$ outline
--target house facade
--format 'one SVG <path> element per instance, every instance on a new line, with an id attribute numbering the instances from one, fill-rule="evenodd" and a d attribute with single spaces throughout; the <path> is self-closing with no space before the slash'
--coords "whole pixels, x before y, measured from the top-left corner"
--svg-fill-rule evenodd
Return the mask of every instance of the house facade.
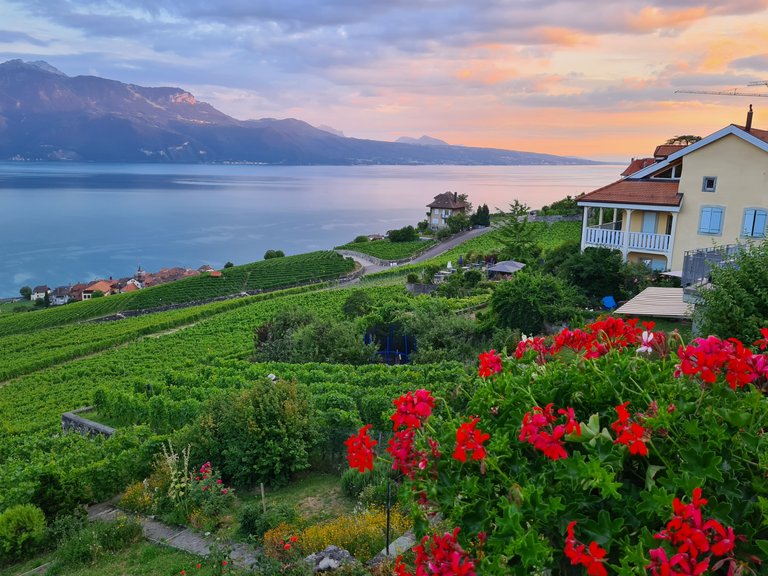
<path id="1" fill-rule="evenodd" d="M 749 242 L 765 238 L 768 215 L 768 131 L 751 128 L 752 114 L 751 109 L 745 126 L 730 125 L 690 145 L 664 145 L 657 147 L 653 158 L 635 159 L 625 172 L 626 177 L 583 196 L 577 204 L 584 208 L 581 247 L 606 247 L 620 250 L 626 261 L 643 263 L 656 270 L 682 270 L 685 252 L 717 245 Z"/>
<path id="2" fill-rule="evenodd" d="M 50 288 L 46 285 L 35 286 L 30 296 L 30 300 L 34 301 L 41 300 L 45 299 L 45 296 L 51 292 Z"/>
<path id="3" fill-rule="evenodd" d="M 434 197 L 434 201 L 426 206 L 429 210 L 428 215 L 428 224 L 430 229 L 435 231 L 447 227 L 447 221 L 451 216 L 465 212 L 467 208 L 467 204 L 459 198 L 458 193 L 448 191 Z"/>
<path id="4" fill-rule="evenodd" d="M 85 289 L 82 292 L 82 300 L 88 300 L 92 299 L 95 292 L 101 292 L 105 296 L 109 296 L 113 294 L 117 283 L 111 280 L 100 280 L 91 284 Z"/>

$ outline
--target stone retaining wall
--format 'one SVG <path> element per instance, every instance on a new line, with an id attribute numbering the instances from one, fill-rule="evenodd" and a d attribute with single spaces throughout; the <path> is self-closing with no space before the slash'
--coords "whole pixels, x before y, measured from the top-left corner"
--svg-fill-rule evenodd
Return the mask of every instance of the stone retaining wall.
<path id="1" fill-rule="evenodd" d="M 102 435 L 108 437 L 115 433 L 115 429 L 97 422 L 89 420 L 79 415 L 93 411 L 94 407 L 85 407 L 62 414 L 61 423 L 63 432 L 74 432 L 83 435 L 89 436 Z"/>

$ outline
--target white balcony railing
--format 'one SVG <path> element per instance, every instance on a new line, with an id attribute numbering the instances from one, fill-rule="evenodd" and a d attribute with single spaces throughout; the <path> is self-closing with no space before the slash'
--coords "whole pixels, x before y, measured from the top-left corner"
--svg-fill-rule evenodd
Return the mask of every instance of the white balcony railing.
<path id="1" fill-rule="evenodd" d="M 638 232 L 630 232 L 627 245 L 628 249 L 663 253 L 668 252 L 670 243 L 671 235 L 654 234 Z M 619 230 L 613 230 L 597 227 L 587 227 L 586 232 L 585 244 L 589 246 L 597 246 L 618 249 L 624 248 L 625 238 L 626 233 Z"/>

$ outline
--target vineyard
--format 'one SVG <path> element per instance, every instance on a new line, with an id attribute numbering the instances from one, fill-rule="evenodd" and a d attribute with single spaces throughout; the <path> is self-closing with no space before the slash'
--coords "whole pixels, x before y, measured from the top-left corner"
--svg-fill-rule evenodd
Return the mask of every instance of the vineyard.
<path id="1" fill-rule="evenodd" d="M 91 487 L 93 498 L 111 497 L 129 477 L 143 472 L 135 466 L 145 466 L 152 453 L 159 448 L 149 428 L 139 427 L 123 432 L 108 440 L 84 440 L 73 435 L 57 435 L 61 413 L 93 402 L 96 390 L 130 391 L 146 389 L 147 384 L 160 390 L 176 374 L 193 374 L 210 366 L 248 366 L 242 363 L 253 353 L 253 329 L 280 310 L 292 306 L 307 307 L 322 315 L 338 316 L 350 290 L 336 290 L 290 295 L 270 294 L 234 301 L 245 305 L 201 319 L 193 326 L 154 338 L 141 338 L 124 346 L 16 378 L 0 388 L 0 509 L 13 503 L 27 501 L 43 472 L 53 470 L 63 478 Z M 384 303 L 405 298 L 400 287 L 370 288 L 366 290 L 376 302 Z M 99 325 L 95 328 L 113 330 L 112 325 Z M 230 303 L 209 304 L 213 309 Z M 219 372 L 221 379 L 226 378 L 225 372 Z"/>
<path id="2" fill-rule="evenodd" d="M 272 259 L 224 269 L 220 277 L 214 277 L 207 273 L 135 292 L 78 302 L 31 313 L 10 314 L 0 317 L 0 332 L 3 336 L 19 334 L 100 317 L 122 311 L 149 309 L 182 303 L 196 302 L 247 291 L 272 290 L 305 283 L 334 279 L 349 273 L 354 269 L 354 262 L 332 251 L 320 251 L 294 256 Z"/>
<path id="3" fill-rule="evenodd" d="M 365 254 L 384 260 L 402 260 L 416 256 L 436 244 L 436 242 L 431 240 L 419 240 L 408 242 L 392 242 L 386 239 L 367 242 L 349 243 L 341 246 L 337 246 L 336 249 L 353 251 Z"/>

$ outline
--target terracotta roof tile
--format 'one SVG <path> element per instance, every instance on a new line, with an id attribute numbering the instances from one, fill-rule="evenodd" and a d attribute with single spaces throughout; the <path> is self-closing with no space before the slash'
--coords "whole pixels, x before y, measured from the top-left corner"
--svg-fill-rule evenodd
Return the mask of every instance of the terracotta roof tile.
<path id="1" fill-rule="evenodd" d="M 679 206 L 683 196 L 678 191 L 679 181 L 637 180 L 623 179 L 591 192 L 580 198 L 579 202 L 635 204 L 670 206 Z"/>
<path id="2" fill-rule="evenodd" d="M 763 141 L 768 143 L 768 130 L 763 130 L 754 128 L 750 128 L 749 134 Z M 746 130 L 744 126 L 736 125 L 734 123 L 733 127 L 734 126 L 742 130 Z"/>
<path id="3" fill-rule="evenodd" d="M 654 154 L 654 158 L 665 158 L 674 153 L 688 146 L 686 145 L 676 145 L 664 144 L 656 147 Z"/>
<path id="4" fill-rule="evenodd" d="M 427 205 L 427 207 L 432 208 L 457 209 L 466 208 L 466 203 L 458 199 L 458 193 L 449 191 L 435 196 L 433 202 Z"/>
<path id="5" fill-rule="evenodd" d="M 114 282 L 102 280 L 100 280 L 88 286 L 84 291 L 94 291 L 98 290 L 106 294 L 112 290 Z"/>
<path id="6" fill-rule="evenodd" d="M 656 163 L 655 158 L 638 158 L 632 160 L 628 167 L 621 173 L 621 176 L 627 176 Z"/>

